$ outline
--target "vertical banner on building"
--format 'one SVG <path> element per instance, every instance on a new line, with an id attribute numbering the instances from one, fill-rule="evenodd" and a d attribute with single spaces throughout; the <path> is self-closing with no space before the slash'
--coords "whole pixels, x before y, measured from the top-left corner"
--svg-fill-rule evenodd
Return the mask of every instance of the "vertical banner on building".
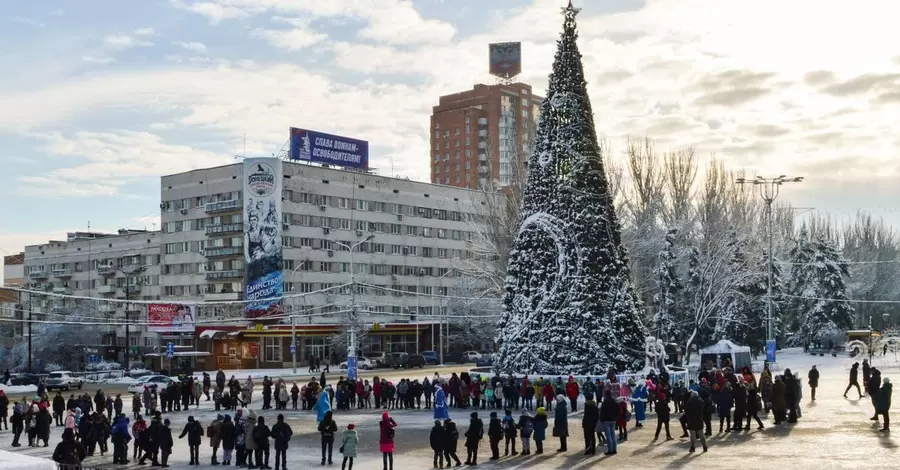
<path id="1" fill-rule="evenodd" d="M 244 286 L 245 318 L 260 318 L 280 314 L 282 310 L 281 298 L 284 291 L 284 283 L 282 271 L 283 256 L 282 249 L 282 161 L 274 158 L 249 158 L 243 160 L 244 240 L 245 267 Z"/>

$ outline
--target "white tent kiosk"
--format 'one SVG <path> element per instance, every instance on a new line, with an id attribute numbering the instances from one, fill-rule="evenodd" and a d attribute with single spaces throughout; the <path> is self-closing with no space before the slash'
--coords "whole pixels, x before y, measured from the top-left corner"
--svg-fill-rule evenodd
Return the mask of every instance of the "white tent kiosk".
<path id="1" fill-rule="evenodd" d="M 752 367 L 751 358 L 751 352 L 749 347 L 737 345 L 728 340 L 723 339 L 712 345 L 700 350 L 700 360 L 701 368 L 707 368 L 714 367 L 719 369 L 727 366 L 732 368 L 733 371 L 738 372 L 744 367 Z"/>

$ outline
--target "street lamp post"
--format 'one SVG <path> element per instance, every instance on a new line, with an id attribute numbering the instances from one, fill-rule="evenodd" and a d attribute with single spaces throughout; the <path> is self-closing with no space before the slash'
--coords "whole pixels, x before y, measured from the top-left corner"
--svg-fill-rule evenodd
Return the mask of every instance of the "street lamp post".
<path id="1" fill-rule="evenodd" d="M 416 310 L 415 320 L 416 350 L 416 354 L 420 354 L 420 341 L 419 320 L 419 316 L 421 312 L 420 304 L 421 294 L 421 280 L 424 273 L 424 269 L 420 269 L 417 273 Z"/>
<path id="2" fill-rule="evenodd" d="M 439 360 L 441 365 L 443 365 L 444 347 L 444 331 L 445 315 L 443 302 L 445 298 L 443 291 L 443 282 L 445 277 L 449 276 L 454 272 L 453 268 L 449 268 L 444 274 L 439 277 L 439 312 L 440 317 L 439 320 L 439 340 L 440 344 L 439 348 Z M 433 338 L 432 340 L 432 346 L 433 344 Z"/>
<path id="3" fill-rule="evenodd" d="M 120 268 L 116 268 L 117 271 L 125 275 L 125 284 L 124 288 L 125 294 L 125 308 L 124 312 L 125 320 L 125 348 L 126 352 L 125 357 L 125 376 L 129 376 L 130 370 L 130 316 L 129 311 L 131 298 L 130 297 L 129 280 L 136 274 L 143 272 L 144 268 L 139 265 L 127 265 Z"/>
<path id="4" fill-rule="evenodd" d="M 297 374 L 297 342 L 295 309 L 294 303 L 292 300 L 291 305 L 290 319 L 291 321 L 291 346 L 292 364 L 293 374 Z M 298 269 L 304 265 L 306 260 L 302 260 L 291 272 L 291 281 L 294 288 L 296 287 L 296 283 L 294 277 Z"/>
<path id="5" fill-rule="evenodd" d="M 753 179 L 737 178 L 736 183 L 742 185 L 752 185 L 758 187 L 760 196 L 766 204 L 768 261 L 767 304 L 767 359 L 775 354 L 775 343 L 773 309 L 774 258 L 773 249 L 773 220 L 772 205 L 779 195 L 781 185 L 787 183 L 798 183 L 803 181 L 804 177 L 790 177 L 781 175 L 776 178 L 766 178 L 759 176 Z"/>
<path id="6" fill-rule="evenodd" d="M 357 247 L 374 239 L 374 235 L 369 235 L 363 240 L 356 243 L 351 246 L 334 240 L 335 244 L 349 250 L 350 289 L 351 287 L 351 307 L 350 320 L 348 324 L 350 336 L 348 344 L 347 365 L 347 372 L 348 380 L 355 380 L 357 377 L 357 364 L 356 360 L 357 342 L 357 337 L 355 328 L 356 314 L 356 294 L 354 274 L 353 253 Z"/>

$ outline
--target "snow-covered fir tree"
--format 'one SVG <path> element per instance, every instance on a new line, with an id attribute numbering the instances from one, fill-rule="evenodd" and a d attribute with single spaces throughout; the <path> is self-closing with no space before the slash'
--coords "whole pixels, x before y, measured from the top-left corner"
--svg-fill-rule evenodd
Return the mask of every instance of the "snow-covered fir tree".
<path id="1" fill-rule="evenodd" d="M 564 11 L 565 18 L 536 135 L 533 155 L 529 158 L 527 185 L 524 192 L 520 229 L 510 254 L 503 313 L 498 332 L 499 349 L 497 366 L 500 371 L 547 374 L 602 374 L 611 366 L 621 370 L 641 367 L 645 332 L 640 322 L 628 265 L 627 253 L 621 242 L 619 222 L 616 217 L 594 125 L 578 44 L 575 17 L 579 11 L 570 4 Z"/>
<path id="2" fill-rule="evenodd" d="M 767 328 L 766 312 L 767 276 L 763 266 L 748 261 L 746 253 L 746 241 L 738 239 L 736 235 L 731 235 L 734 239 L 732 259 L 730 269 L 735 277 L 735 284 L 726 304 L 716 321 L 714 338 L 726 338 L 738 344 L 749 346 L 756 353 L 764 350 Z"/>
<path id="3" fill-rule="evenodd" d="M 658 263 L 655 270 L 656 282 L 656 292 L 653 296 L 656 310 L 653 317 L 653 324 L 649 326 L 656 331 L 652 333 L 667 342 L 673 342 L 680 343 L 684 338 L 684 321 L 681 301 L 683 294 L 684 287 L 678 275 L 677 255 L 675 246 L 678 229 L 670 229 L 665 236 L 664 247 L 658 256 Z"/>
<path id="4" fill-rule="evenodd" d="M 791 251 L 792 274 L 789 292 L 791 308 L 797 315 L 796 322 L 800 339 L 806 344 L 819 341 L 822 335 L 836 330 L 846 330 L 852 326 L 854 309 L 847 297 L 845 279 L 850 277 L 849 268 L 842 255 L 830 241 L 822 239 L 812 240 L 805 226 L 801 230 Z"/>

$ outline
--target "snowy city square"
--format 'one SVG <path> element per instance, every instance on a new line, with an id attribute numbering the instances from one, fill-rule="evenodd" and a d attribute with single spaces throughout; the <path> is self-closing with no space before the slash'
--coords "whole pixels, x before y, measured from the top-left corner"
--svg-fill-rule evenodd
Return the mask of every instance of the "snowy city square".
<path id="1" fill-rule="evenodd" d="M 900 378 L 900 232 L 896 231 L 897 168 L 890 108 L 899 101 L 900 57 L 883 39 L 896 29 L 897 7 L 869 4 L 840 9 L 826 2 L 675 2 L 663 0 L 509 0 L 502 2 L 399 0 L 175 0 L 146 3 L 98 0 L 74 9 L 12 4 L 0 40 L 11 45 L 12 74 L 0 78 L 0 180 L 11 196 L 2 218 L 17 232 L 0 231 L 0 470 L 72 470 L 239 467 L 253 470 L 326 468 L 386 470 L 474 467 L 517 469 L 777 468 L 812 469 L 900 468 L 895 424 L 891 425 L 893 381 Z"/>

